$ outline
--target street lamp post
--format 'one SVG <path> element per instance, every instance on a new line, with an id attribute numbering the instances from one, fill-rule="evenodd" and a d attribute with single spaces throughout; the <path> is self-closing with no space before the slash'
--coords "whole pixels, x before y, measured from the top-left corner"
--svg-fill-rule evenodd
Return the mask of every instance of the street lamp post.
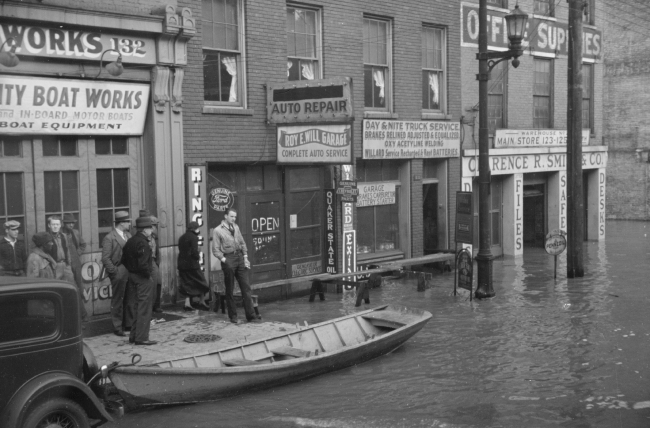
<path id="1" fill-rule="evenodd" d="M 491 176 L 489 166 L 488 95 L 488 84 L 490 72 L 496 64 L 502 61 L 512 59 L 512 64 L 516 69 L 519 64 L 518 57 L 523 54 L 522 42 L 525 32 L 528 15 L 522 12 L 517 5 L 511 13 L 505 16 L 509 42 L 509 50 L 504 52 L 488 52 L 487 17 L 487 0 L 479 0 L 479 50 L 476 57 L 479 62 L 479 73 L 477 77 L 479 84 L 479 177 L 478 181 L 479 201 L 479 251 L 476 258 L 478 269 L 478 286 L 474 296 L 478 298 L 485 298 L 494 297 L 492 274 L 493 256 L 490 249 L 491 245 L 491 231 L 489 213 L 490 199 L 489 201 Z"/>

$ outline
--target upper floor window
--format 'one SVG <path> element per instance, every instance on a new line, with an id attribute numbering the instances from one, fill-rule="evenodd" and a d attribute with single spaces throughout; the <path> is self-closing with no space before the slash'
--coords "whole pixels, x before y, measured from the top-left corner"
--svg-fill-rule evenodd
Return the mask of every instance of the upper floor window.
<path id="1" fill-rule="evenodd" d="M 51 136 L 43 136 L 42 142 L 43 156 L 77 156 L 77 138 L 73 136 L 63 136 L 59 137 Z"/>
<path id="2" fill-rule="evenodd" d="M 487 0 L 487 4 L 490 5 L 497 6 L 495 7 L 507 8 L 507 0 Z"/>
<path id="3" fill-rule="evenodd" d="M 422 108 L 426 110 L 431 110 L 444 111 L 445 101 L 444 90 L 445 86 L 445 30 L 441 28 L 429 27 L 422 27 Z"/>
<path id="4" fill-rule="evenodd" d="M 128 154 L 128 146 L 126 137 L 95 137 L 95 155 L 124 155 Z"/>
<path id="5" fill-rule="evenodd" d="M 18 137 L 3 135 L 5 136 L 0 136 L 0 157 L 22 157 L 22 138 Z"/>
<path id="6" fill-rule="evenodd" d="M 379 110 L 388 110 L 389 103 L 390 81 L 390 21 L 371 18 L 364 18 L 363 23 L 363 44 L 364 66 L 364 95 L 365 100 L 364 107 Z"/>
<path id="7" fill-rule="evenodd" d="M 320 78 L 320 59 L 321 55 L 320 42 L 320 15 L 318 11 L 290 6 L 287 9 L 287 20 L 286 24 L 287 42 L 287 72 L 288 80 L 312 80 Z"/>
<path id="8" fill-rule="evenodd" d="M 503 61 L 497 64 L 491 73 L 488 89 L 488 125 L 489 133 L 493 135 L 496 129 L 501 129 L 506 126 L 507 86 L 508 61 Z"/>
<path id="9" fill-rule="evenodd" d="M 589 129 L 592 134 L 594 133 L 593 124 L 593 89 L 593 64 L 583 64 L 582 67 L 583 83 L 582 98 L 582 129 Z"/>
<path id="10" fill-rule="evenodd" d="M 593 25 L 595 24 L 594 17 L 594 0 L 585 0 L 583 4 L 583 8 L 582 19 L 583 23 Z"/>
<path id="11" fill-rule="evenodd" d="M 553 64 L 552 60 L 546 59 L 534 58 L 534 77 L 533 100 L 533 128 L 551 128 L 553 113 L 552 109 L 553 81 Z"/>
<path id="12" fill-rule="evenodd" d="M 220 104 L 242 106 L 244 69 L 243 64 L 242 9 L 240 0 L 202 0 L 203 55 L 204 95 L 205 101 L 214 101 Z"/>
<path id="13" fill-rule="evenodd" d="M 0 221 L 3 225 L 5 221 L 15 220 L 21 223 L 18 234 L 23 235 L 25 232 L 25 205 L 23 179 L 23 173 L 6 173 L 0 172 Z"/>
<path id="14" fill-rule="evenodd" d="M 533 13 L 541 15 L 554 16 L 554 13 L 552 0 L 534 0 L 534 8 Z"/>

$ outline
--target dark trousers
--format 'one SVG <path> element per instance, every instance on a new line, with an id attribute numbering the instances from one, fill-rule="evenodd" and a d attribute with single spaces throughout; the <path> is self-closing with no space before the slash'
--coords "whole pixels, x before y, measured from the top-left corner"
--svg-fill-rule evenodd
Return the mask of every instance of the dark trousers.
<path id="1" fill-rule="evenodd" d="M 127 285 L 129 277 L 129 274 L 126 268 L 122 265 L 118 266 L 115 274 L 109 276 L 111 281 L 112 292 L 111 307 L 111 314 L 114 330 L 121 330 L 125 327 L 130 327 L 133 321 L 133 315 L 132 311 L 128 309 L 127 300 Z"/>
<path id="2" fill-rule="evenodd" d="M 138 342 L 149 340 L 150 323 L 152 316 L 152 304 L 154 289 L 155 287 L 152 278 L 146 278 L 141 275 L 134 273 L 129 273 L 129 281 L 136 293 L 136 298 L 134 306 L 135 312 L 135 319 L 130 331 L 130 340 Z"/>
<path id="3" fill-rule="evenodd" d="M 80 313 L 83 321 L 88 321 L 88 315 L 85 307 L 84 296 L 84 291 L 85 289 L 83 283 L 83 279 L 81 273 L 81 265 L 76 266 L 72 266 L 72 270 L 76 286 L 77 286 L 79 295 L 80 305 Z"/>
<path id="4" fill-rule="evenodd" d="M 161 287 L 162 289 L 161 281 L 161 277 L 159 268 L 154 261 L 153 266 L 154 270 L 152 274 L 152 278 L 155 284 L 154 297 L 152 300 L 152 307 L 154 310 L 160 308 L 161 300 Z"/>
<path id="5" fill-rule="evenodd" d="M 248 271 L 245 267 L 243 254 L 240 253 L 236 254 L 225 254 L 226 262 L 220 264 L 224 273 L 225 291 L 225 298 L 229 319 L 237 319 L 236 306 L 233 295 L 234 283 L 235 277 L 239 284 L 242 296 L 246 318 L 247 320 L 251 320 L 256 317 L 251 296 L 251 291 L 248 279 Z"/>

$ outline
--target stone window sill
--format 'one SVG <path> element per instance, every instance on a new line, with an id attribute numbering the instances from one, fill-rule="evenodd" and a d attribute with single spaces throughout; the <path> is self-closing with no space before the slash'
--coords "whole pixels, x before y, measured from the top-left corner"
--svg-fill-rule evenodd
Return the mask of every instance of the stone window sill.
<path id="1" fill-rule="evenodd" d="M 448 114 L 440 113 L 426 112 L 422 112 L 422 119 L 425 120 L 451 120 L 452 116 Z"/>
<path id="2" fill-rule="evenodd" d="M 203 114 L 231 115 L 252 116 L 254 115 L 254 110 L 252 109 L 232 108 L 220 106 L 204 105 L 202 111 Z"/>
<path id="3" fill-rule="evenodd" d="M 387 112 L 375 111 L 365 111 L 364 114 L 364 118 L 377 119 L 398 119 L 399 115 L 396 113 Z"/>

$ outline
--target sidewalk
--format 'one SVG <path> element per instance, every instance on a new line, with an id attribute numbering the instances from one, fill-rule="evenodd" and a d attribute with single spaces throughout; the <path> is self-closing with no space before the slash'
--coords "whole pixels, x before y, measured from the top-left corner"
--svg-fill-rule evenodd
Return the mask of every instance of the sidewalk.
<path id="1" fill-rule="evenodd" d="M 122 363 L 130 363 L 132 354 L 138 353 L 142 356 L 141 364 L 150 364 L 158 361 L 195 355 L 228 347 L 234 345 L 280 334 L 297 329 L 296 325 L 281 322 L 267 321 L 258 324 L 254 323 L 232 324 L 225 315 L 204 311 L 187 312 L 174 308 L 167 308 L 164 313 L 153 314 L 150 339 L 159 343 L 149 346 L 136 346 L 128 342 L 128 336 L 120 337 L 113 334 L 109 319 L 97 320 L 90 323 L 86 329 L 84 341 L 92 350 L 100 366 L 115 361 Z M 188 343 L 183 340 L 191 334 L 215 334 L 222 338 L 214 342 L 198 343 Z"/>

